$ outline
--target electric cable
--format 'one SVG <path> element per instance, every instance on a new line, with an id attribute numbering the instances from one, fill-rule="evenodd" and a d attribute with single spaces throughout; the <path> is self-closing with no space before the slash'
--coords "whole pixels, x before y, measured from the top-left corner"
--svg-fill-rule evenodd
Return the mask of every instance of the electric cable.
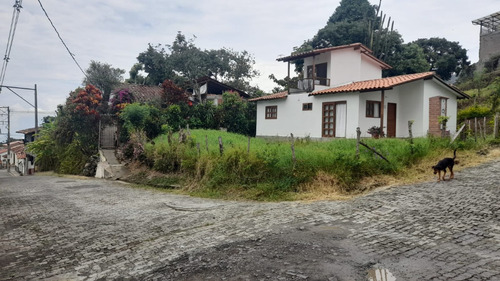
<path id="1" fill-rule="evenodd" d="M 19 18 L 20 11 L 22 7 L 22 0 L 16 0 L 14 6 L 9 33 L 5 55 L 3 61 L 2 68 L 0 74 L 0 85 L 3 85 L 7 68 L 8 63 L 10 59 L 10 55 L 12 48 L 14 37 L 18 22 Z M 2 87 L 0 87 L 0 92 L 1 94 Z"/>
<path id="2" fill-rule="evenodd" d="M 42 4 L 40 0 L 38 0 L 38 2 L 41 8 L 45 14 L 48 20 L 52 26 L 56 33 L 62 43 L 73 60 L 86 78 L 89 79 L 87 75 L 80 65 L 77 61 L 74 54 L 70 51 L 68 47 L 62 38 L 60 34 L 52 21 L 49 16 Z"/>

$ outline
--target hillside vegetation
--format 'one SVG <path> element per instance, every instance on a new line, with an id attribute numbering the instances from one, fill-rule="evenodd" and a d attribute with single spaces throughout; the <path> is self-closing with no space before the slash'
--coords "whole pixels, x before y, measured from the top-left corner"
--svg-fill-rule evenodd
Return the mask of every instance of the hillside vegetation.
<path id="1" fill-rule="evenodd" d="M 142 152 L 136 153 L 139 149 L 130 144 L 124 148 L 123 155 L 136 159 L 136 165 L 131 165 L 132 173 L 128 180 L 132 182 L 177 190 L 200 196 L 220 198 L 263 200 L 280 200 L 295 199 L 319 186 L 339 195 L 348 195 L 357 194 L 371 187 L 362 181 L 368 178 L 385 175 L 393 176 L 403 173 L 406 169 L 418 166 L 420 163 L 441 158 L 445 155 L 451 155 L 454 148 L 459 148 L 459 154 L 464 155 L 463 150 L 480 148 L 484 143 L 468 138 L 450 145 L 449 139 L 433 138 L 416 138 L 413 144 L 403 139 L 365 139 L 364 142 L 375 149 L 387 158 L 387 162 L 364 147 L 360 147 L 359 159 L 356 155 L 356 140 L 340 139 L 322 142 L 300 139 L 294 139 L 295 162 L 293 158 L 292 139 L 279 141 L 259 138 L 250 138 L 250 147 L 248 137 L 236 134 L 213 130 L 193 130 L 188 134 L 160 135 L 151 142 L 144 145 Z M 223 152 L 220 151 L 219 136 L 223 144 Z M 430 169 L 425 169 L 424 173 L 430 174 Z"/>

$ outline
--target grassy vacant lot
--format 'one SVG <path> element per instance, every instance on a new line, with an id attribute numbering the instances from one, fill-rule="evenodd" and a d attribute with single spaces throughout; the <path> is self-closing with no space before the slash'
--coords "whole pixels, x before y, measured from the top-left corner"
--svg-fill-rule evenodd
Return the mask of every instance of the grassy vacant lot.
<path id="1" fill-rule="evenodd" d="M 346 198 L 380 186 L 426 180 L 434 180 L 430 167 L 445 156 L 452 156 L 453 149 L 458 148 L 458 157 L 463 164 L 456 169 L 470 165 L 477 161 L 476 151 L 485 147 L 486 142 L 475 142 L 472 138 L 449 145 L 449 140 L 437 138 L 416 138 L 413 144 L 403 139 L 364 139 L 363 141 L 387 158 L 388 162 L 361 146 L 359 156 L 356 156 L 356 140 L 338 139 L 327 141 L 313 141 L 306 139 L 294 139 L 295 162 L 292 157 L 291 140 L 267 140 L 259 138 L 251 138 L 248 153 L 248 137 L 219 131 L 207 130 L 192 130 L 185 143 L 179 143 L 179 135 L 172 136 L 170 145 L 166 134 L 161 136 L 145 146 L 145 156 L 143 160 L 147 167 L 135 165 L 129 181 L 161 187 L 199 196 L 217 198 L 262 200 L 266 201 L 303 199 L 308 200 Z M 220 154 L 218 137 L 222 138 L 224 152 Z"/>

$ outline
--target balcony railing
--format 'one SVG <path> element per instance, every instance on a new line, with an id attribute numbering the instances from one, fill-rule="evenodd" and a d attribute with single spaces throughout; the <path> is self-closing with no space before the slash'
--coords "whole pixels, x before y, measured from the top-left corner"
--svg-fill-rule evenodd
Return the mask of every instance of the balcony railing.
<path id="1" fill-rule="evenodd" d="M 291 88 L 295 88 L 304 91 L 308 92 L 312 92 L 314 90 L 314 86 L 317 85 L 326 86 L 330 86 L 330 78 L 325 78 L 317 77 L 313 80 L 312 78 L 306 78 L 299 80 L 298 80 L 296 85 L 292 85 Z"/>

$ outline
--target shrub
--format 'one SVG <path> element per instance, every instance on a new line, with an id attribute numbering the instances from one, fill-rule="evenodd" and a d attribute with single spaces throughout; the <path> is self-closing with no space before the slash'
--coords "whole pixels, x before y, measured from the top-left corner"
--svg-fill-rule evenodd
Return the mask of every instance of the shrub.
<path id="1" fill-rule="evenodd" d="M 459 111 L 457 115 L 457 118 L 459 122 L 463 122 L 465 120 L 472 119 L 477 117 L 478 118 L 487 117 L 491 115 L 491 111 L 489 107 L 479 106 L 475 105 L 477 106 L 472 106 Z"/>
<path id="2" fill-rule="evenodd" d="M 57 173 L 78 175 L 81 174 L 85 165 L 87 158 L 84 154 L 81 149 L 81 145 L 78 140 L 74 139 L 72 143 L 67 147 L 61 158 L 61 162 L 57 170 L 56 169 Z"/>

